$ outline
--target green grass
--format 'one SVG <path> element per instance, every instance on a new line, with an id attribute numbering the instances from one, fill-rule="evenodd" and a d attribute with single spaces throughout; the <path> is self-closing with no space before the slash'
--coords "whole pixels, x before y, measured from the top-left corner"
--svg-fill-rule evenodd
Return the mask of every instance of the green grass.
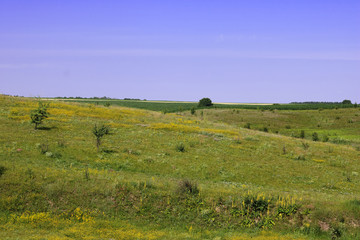
<path id="1" fill-rule="evenodd" d="M 317 142 L 287 136 L 291 130 L 316 129 L 319 119 L 342 117 L 330 125 L 322 124 L 318 131 L 331 131 L 354 144 L 359 138 L 357 109 L 345 109 L 317 111 L 271 111 L 219 109 L 206 109 L 201 117 L 198 110 L 194 116 L 189 112 L 164 114 L 157 112 L 113 106 L 108 107 L 76 103 L 50 102 L 50 118 L 44 121 L 42 130 L 35 130 L 29 119 L 30 110 L 36 108 L 37 104 L 35 100 L 0 96 L 0 166 L 3 170 L 0 179 L 0 239 L 176 239 L 270 239 L 327 239 L 341 235 L 338 239 L 356 239 L 359 235 L 360 167 L 358 163 L 360 152 L 353 145 Z M 98 153 L 92 131 L 94 124 L 108 124 L 111 129 L 110 135 L 104 136 Z M 270 124 L 268 134 L 256 129 L 265 124 Z M 248 121 L 255 129 L 245 129 L 241 126 Z M 346 123 L 346 118 L 354 116 L 352 123 Z M 193 188 L 184 187 L 188 179 Z M 196 187 L 200 191 L 187 191 Z M 275 129 L 282 134 L 273 134 Z"/>
<path id="2" fill-rule="evenodd" d="M 65 101 L 76 102 L 89 103 L 99 105 L 111 105 L 127 107 L 144 109 L 148 110 L 166 112 L 180 112 L 190 110 L 194 107 L 198 109 L 203 109 L 198 107 L 198 103 L 196 102 L 163 101 L 156 101 L 134 100 L 103 99 L 64 99 L 58 98 L 55 100 L 61 100 Z M 315 110 L 347 108 L 354 108 L 354 104 L 340 104 L 334 103 L 326 104 L 322 103 L 304 104 L 237 104 L 226 104 L 216 103 L 209 107 L 205 107 L 212 109 L 230 109 L 242 109 L 265 110 Z"/>
<path id="3" fill-rule="evenodd" d="M 262 110 L 229 109 L 203 110 L 204 113 L 203 118 L 209 121 L 227 124 L 236 128 L 242 128 L 249 124 L 251 129 L 261 131 L 266 127 L 269 132 L 299 138 L 302 130 L 305 132 L 305 139 L 311 140 L 314 132 L 318 133 L 320 141 L 323 141 L 326 135 L 329 142 L 343 144 L 352 145 L 357 148 L 360 144 L 360 108 L 349 108 L 346 109 L 308 110 L 296 111 L 290 110 L 260 111 Z M 190 117 L 188 112 L 183 115 Z"/>

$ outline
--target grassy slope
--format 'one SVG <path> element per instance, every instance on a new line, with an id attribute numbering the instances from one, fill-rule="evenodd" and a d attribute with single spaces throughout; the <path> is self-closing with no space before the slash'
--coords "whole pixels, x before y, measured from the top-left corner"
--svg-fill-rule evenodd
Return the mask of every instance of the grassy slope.
<path id="1" fill-rule="evenodd" d="M 318 133 L 321 142 L 325 136 L 328 136 L 330 142 L 347 144 L 356 146 L 360 146 L 360 108 L 349 108 L 347 109 L 315 110 L 289 111 L 287 110 L 263 111 L 258 111 L 242 109 L 228 109 L 204 110 L 206 115 L 206 119 L 210 121 L 226 123 L 234 127 L 243 127 L 249 122 L 251 129 L 262 130 L 266 127 L 269 132 L 277 132 L 283 135 L 299 137 L 301 129 L 305 131 L 305 138 L 311 140 L 314 132 Z M 185 116 L 190 116 L 190 114 L 186 112 Z"/>
<path id="2" fill-rule="evenodd" d="M 65 99 L 57 98 L 51 100 L 56 100 L 73 102 L 90 103 L 98 105 L 112 104 L 111 105 L 127 107 L 144 109 L 156 111 L 167 112 L 180 112 L 194 108 L 198 108 L 198 102 L 168 101 L 154 101 L 132 100 L 105 99 Z M 321 103 L 311 104 L 275 104 L 253 103 L 216 103 L 210 108 L 218 108 L 227 109 L 231 108 L 238 109 L 252 109 L 275 110 L 305 110 L 316 109 L 314 110 L 323 109 L 352 108 L 355 106 L 351 104 L 325 104 Z"/>
<path id="3" fill-rule="evenodd" d="M 274 232 L 266 237 L 262 235 L 258 238 L 281 239 L 280 235 L 274 234 L 288 232 L 306 234 L 301 238 L 327 238 L 337 230 L 350 239 L 354 238 L 360 223 L 359 190 L 360 152 L 350 146 L 296 139 L 274 134 L 239 128 L 238 118 L 230 119 L 235 114 L 228 110 L 215 110 L 205 111 L 204 117 L 165 114 L 127 108 L 94 106 L 60 103 L 52 103 L 50 108 L 51 118 L 44 123 L 48 130 L 34 130 L 29 121 L 29 111 L 37 106 L 35 101 L 1 96 L 0 103 L 1 138 L 0 143 L 1 165 L 7 169 L 0 179 L 0 202 L 1 218 L 0 237 L 4 239 L 23 238 L 24 234 L 36 238 L 107 238 L 141 238 L 145 239 L 160 238 L 207 238 L 222 237 L 228 239 L 244 236 L 243 229 L 249 224 L 251 229 L 256 229 L 268 218 L 276 224 L 261 225 Z M 292 128 L 303 126 L 297 117 L 286 118 L 286 113 L 241 110 L 247 112 L 241 115 L 258 119 L 258 113 L 274 119 L 273 125 L 290 124 Z M 244 199 L 252 195 L 272 198 L 268 213 L 247 213 L 242 207 Z M 97 154 L 91 130 L 94 123 L 107 122 L 112 128 L 112 134 L 104 138 L 101 152 Z M 177 192 L 178 182 L 186 178 L 197 181 L 201 195 L 191 195 Z M 279 206 L 283 204 L 289 210 L 295 201 L 298 210 L 288 216 L 279 215 Z M 343 109 L 341 114 L 355 115 L 354 109 Z M 176 151 L 181 142 L 185 145 L 185 152 Z M 327 113 L 307 111 L 309 120 L 311 115 Z M 343 125 L 328 126 L 330 131 Z M 41 144 L 43 149 L 47 154 L 41 154 Z M 358 132 L 352 133 L 357 138 Z"/>

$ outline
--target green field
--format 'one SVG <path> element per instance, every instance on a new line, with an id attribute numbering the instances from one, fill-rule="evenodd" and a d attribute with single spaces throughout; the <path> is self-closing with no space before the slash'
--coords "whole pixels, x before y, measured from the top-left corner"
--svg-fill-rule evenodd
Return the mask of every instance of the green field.
<path id="1" fill-rule="evenodd" d="M 249 239 L 283 240 L 288 239 L 360 239 L 360 225 L 360 107 L 308 110 L 277 110 L 266 110 L 257 106 L 253 109 L 242 109 L 227 105 L 225 109 L 219 108 L 197 109 L 193 115 L 188 111 L 164 114 L 164 109 L 168 112 L 179 112 L 175 109 L 196 106 L 196 103 L 180 103 L 170 111 L 170 105 L 178 103 L 140 103 L 153 105 L 144 108 L 157 111 L 149 111 L 134 105 L 141 102 L 113 100 L 108 108 L 101 103 L 50 101 L 50 116 L 39 130 L 34 130 L 34 125 L 30 123 L 30 111 L 37 108 L 37 100 L 0 95 L 0 239 Z M 104 137 L 98 152 L 92 130 L 95 124 L 106 123 L 111 129 L 111 134 Z M 318 132 L 319 141 L 312 141 L 313 132 Z M 301 129 L 305 132 L 304 139 L 300 138 Z M 119 106 L 125 102 L 131 105 Z"/>
<path id="2" fill-rule="evenodd" d="M 194 108 L 198 108 L 198 103 L 196 102 L 163 101 L 156 101 L 134 100 L 103 99 L 64 99 L 59 98 L 55 99 L 64 101 L 75 102 L 89 103 L 99 105 L 104 105 L 108 104 L 118 106 L 137 108 L 155 111 L 168 112 L 180 112 Z M 306 104 L 253 104 L 243 103 L 239 104 L 231 103 L 216 103 L 210 108 L 219 109 L 217 108 L 234 109 L 246 109 L 269 110 L 307 110 L 330 109 L 348 108 L 352 108 L 355 106 L 352 104 L 326 104 L 322 103 Z"/>

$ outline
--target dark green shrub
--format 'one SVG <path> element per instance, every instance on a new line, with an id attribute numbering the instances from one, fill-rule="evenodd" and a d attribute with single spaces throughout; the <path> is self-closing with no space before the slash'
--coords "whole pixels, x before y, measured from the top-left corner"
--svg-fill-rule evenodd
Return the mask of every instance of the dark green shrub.
<path id="1" fill-rule="evenodd" d="M 295 204 L 290 204 L 286 206 L 279 206 L 277 210 L 278 216 L 279 214 L 289 216 L 297 212 L 297 211 L 299 207 Z"/>
<path id="2" fill-rule="evenodd" d="M 251 128 L 251 124 L 250 123 L 246 123 L 244 126 L 244 128 L 250 129 Z"/>
<path id="3" fill-rule="evenodd" d="M 44 104 L 43 102 L 39 101 L 38 105 L 39 104 L 37 109 L 32 110 L 30 115 L 31 119 L 31 123 L 34 123 L 35 125 L 35 130 L 38 129 L 38 125 L 41 124 L 44 119 L 48 118 L 49 114 L 47 110 L 49 106 L 48 104 Z"/>
<path id="4" fill-rule="evenodd" d="M 185 145 L 182 143 L 180 143 L 176 145 L 176 150 L 179 152 L 185 152 Z"/>
<path id="5" fill-rule="evenodd" d="M 249 208 L 251 212 L 264 212 L 267 210 L 269 203 L 269 199 L 265 198 L 265 197 L 263 198 L 251 195 L 247 195 L 244 199 L 245 208 Z"/>
<path id="6" fill-rule="evenodd" d="M 343 99 L 342 104 L 351 104 L 353 103 L 349 100 L 344 100 Z"/>
<path id="7" fill-rule="evenodd" d="M 263 130 L 264 132 L 268 132 L 268 128 L 266 127 L 264 127 Z"/>
<path id="8" fill-rule="evenodd" d="M 188 194 L 195 195 L 199 193 L 199 190 L 196 183 L 189 181 L 191 180 L 186 179 L 179 181 L 177 192 L 181 194 Z"/>
<path id="9" fill-rule="evenodd" d="M 300 138 L 304 139 L 305 137 L 305 131 L 303 130 L 301 130 L 300 134 Z"/>
<path id="10" fill-rule="evenodd" d="M 96 138 L 96 143 L 97 151 L 99 151 L 99 148 L 101 144 L 101 138 L 106 135 L 110 133 L 110 128 L 107 126 L 103 124 L 98 127 L 95 123 L 93 130 L 92 131 Z"/>
<path id="11" fill-rule="evenodd" d="M 105 102 L 104 105 L 106 107 L 110 107 L 111 104 L 109 102 Z"/>
<path id="12" fill-rule="evenodd" d="M 0 166 L 0 177 L 4 174 L 7 169 L 6 167 L 2 166 Z"/>
<path id="13" fill-rule="evenodd" d="M 195 112 L 195 107 L 192 107 L 190 111 L 192 115 L 194 115 L 196 111 Z"/>
<path id="14" fill-rule="evenodd" d="M 201 98 L 203 99 L 199 100 L 198 106 L 201 107 L 206 107 L 211 106 L 213 105 L 211 99 L 209 98 Z"/>
<path id="15" fill-rule="evenodd" d="M 315 141 L 319 141 L 319 138 L 317 132 L 314 132 L 312 135 L 312 140 Z"/>

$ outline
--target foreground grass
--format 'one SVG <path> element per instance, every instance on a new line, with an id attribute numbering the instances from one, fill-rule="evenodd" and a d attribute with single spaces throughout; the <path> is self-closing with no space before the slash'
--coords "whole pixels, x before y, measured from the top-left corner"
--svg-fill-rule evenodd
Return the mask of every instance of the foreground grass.
<path id="1" fill-rule="evenodd" d="M 210 117 L 217 112 L 205 112 L 204 116 L 182 116 L 174 114 L 166 114 L 126 108 L 60 103 L 52 103 L 50 108 L 51 118 L 46 121 L 43 130 L 34 130 L 29 121 L 29 111 L 37 106 L 36 101 L 2 96 L 0 117 L 2 137 L 0 141 L 1 166 L 5 169 L 0 177 L 0 202 L 1 220 L 0 235 L 2 239 L 26 238 L 71 239 L 160 239 L 214 239 L 245 239 L 251 237 L 262 239 L 325 239 L 332 238 L 353 239 L 359 236 L 360 215 L 359 190 L 360 153 L 353 146 L 316 142 L 241 128 L 226 120 L 217 122 Z M 97 152 L 91 130 L 94 124 L 105 121 L 112 129 L 112 134 L 104 138 L 101 152 Z M 178 183 L 184 183 L 184 179 L 189 179 L 194 191 Z"/>

